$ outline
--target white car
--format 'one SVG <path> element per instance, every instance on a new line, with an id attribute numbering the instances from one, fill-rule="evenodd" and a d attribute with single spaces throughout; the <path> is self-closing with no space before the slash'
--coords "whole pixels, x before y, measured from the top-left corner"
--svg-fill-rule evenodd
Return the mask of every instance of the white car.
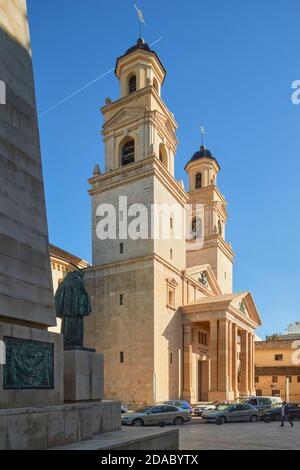
<path id="1" fill-rule="evenodd" d="M 209 402 L 211 403 L 201 404 L 200 404 L 194 407 L 194 414 L 197 416 L 202 416 L 202 413 L 216 409 L 216 404 L 213 402 Z"/>

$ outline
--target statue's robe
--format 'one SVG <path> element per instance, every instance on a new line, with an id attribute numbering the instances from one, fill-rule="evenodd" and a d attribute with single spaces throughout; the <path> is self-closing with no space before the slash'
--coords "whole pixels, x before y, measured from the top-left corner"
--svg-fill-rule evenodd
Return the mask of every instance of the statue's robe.
<path id="1" fill-rule="evenodd" d="M 62 319 L 62 327 L 61 331 L 64 336 L 64 348 L 83 348 L 84 332 L 84 317 L 89 315 L 91 312 L 91 306 L 89 297 L 84 285 L 82 272 L 76 271 L 77 272 L 68 273 L 65 279 L 59 286 L 55 295 L 56 316 Z"/>

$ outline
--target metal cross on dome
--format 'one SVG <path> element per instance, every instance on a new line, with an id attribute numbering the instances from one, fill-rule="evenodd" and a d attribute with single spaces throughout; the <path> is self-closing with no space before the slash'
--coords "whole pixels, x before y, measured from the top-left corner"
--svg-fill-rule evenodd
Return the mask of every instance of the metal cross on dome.
<path id="1" fill-rule="evenodd" d="M 206 132 L 204 126 L 201 126 L 200 129 L 201 134 L 202 138 L 202 147 L 204 144 L 204 137 Z"/>
<path id="2" fill-rule="evenodd" d="M 139 18 L 140 26 L 140 37 L 142 40 L 142 25 L 145 24 L 143 25 L 147 26 L 145 21 L 144 18 L 142 10 L 135 4 L 134 5 L 134 6 L 137 12 Z"/>

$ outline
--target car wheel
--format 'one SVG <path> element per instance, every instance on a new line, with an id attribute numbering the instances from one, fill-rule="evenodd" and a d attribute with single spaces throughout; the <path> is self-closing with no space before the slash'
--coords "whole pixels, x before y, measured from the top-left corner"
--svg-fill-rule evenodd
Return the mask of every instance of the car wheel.
<path id="1" fill-rule="evenodd" d="M 221 425 L 225 423 L 226 423 L 226 418 L 223 416 L 221 416 L 216 419 L 216 423 L 217 425 Z"/>
<path id="2" fill-rule="evenodd" d="M 140 427 L 144 425 L 144 423 L 142 419 L 138 418 L 134 420 L 132 424 L 133 426 Z"/>
<path id="3" fill-rule="evenodd" d="M 176 417 L 174 420 L 174 425 L 183 425 L 184 423 L 184 419 L 181 417 Z"/>
<path id="4" fill-rule="evenodd" d="M 251 416 L 249 421 L 252 422 L 257 422 L 258 420 L 258 416 L 257 415 L 253 415 Z"/>

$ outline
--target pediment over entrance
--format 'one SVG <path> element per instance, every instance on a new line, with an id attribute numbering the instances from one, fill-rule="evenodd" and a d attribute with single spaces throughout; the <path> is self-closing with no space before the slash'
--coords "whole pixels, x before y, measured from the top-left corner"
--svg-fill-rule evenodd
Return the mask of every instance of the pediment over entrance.
<path id="1" fill-rule="evenodd" d="M 186 270 L 187 274 L 198 282 L 209 291 L 213 294 L 218 295 L 222 294 L 222 293 L 214 273 L 210 265 L 208 264 L 199 266 L 195 266 Z"/>
<path id="2" fill-rule="evenodd" d="M 181 307 L 182 313 L 188 317 L 197 314 L 204 320 L 208 320 L 211 318 L 218 318 L 219 313 L 222 317 L 226 314 L 230 315 L 253 326 L 255 328 L 261 325 L 260 317 L 250 292 L 231 294 L 219 295 L 215 295 L 201 298 Z"/>

